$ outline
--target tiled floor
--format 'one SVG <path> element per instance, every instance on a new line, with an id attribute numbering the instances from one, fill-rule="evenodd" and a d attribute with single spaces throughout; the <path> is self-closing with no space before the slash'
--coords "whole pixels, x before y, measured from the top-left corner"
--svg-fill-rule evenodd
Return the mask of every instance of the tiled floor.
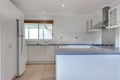
<path id="1" fill-rule="evenodd" d="M 26 71 L 23 76 L 20 76 L 22 77 L 15 79 L 18 80 L 55 80 L 55 65 L 53 64 L 44 64 L 40 65 L 27 65 L 27 67 Z"/>

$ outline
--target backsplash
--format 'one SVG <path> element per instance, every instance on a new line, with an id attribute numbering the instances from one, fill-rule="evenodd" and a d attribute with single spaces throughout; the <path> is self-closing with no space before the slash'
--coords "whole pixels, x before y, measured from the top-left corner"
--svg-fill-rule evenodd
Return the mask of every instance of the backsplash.
<path id="1" fill-rule="evenodd" d="M 115 45 L 115 41 L 116 33 L 116 29 L 103 29 L 102 32 L 102 43 L 105 44 L 111 44 Z"/>

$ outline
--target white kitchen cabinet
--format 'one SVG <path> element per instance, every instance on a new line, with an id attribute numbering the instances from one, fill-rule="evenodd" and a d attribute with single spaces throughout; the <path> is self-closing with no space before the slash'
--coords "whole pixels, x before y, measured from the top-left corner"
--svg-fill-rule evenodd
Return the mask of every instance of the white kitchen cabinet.
<path id="1" fill-rule="evenodd" d="M 101 10 L 99 11 L 98 11 L 93 14 L 94 20 L 94 25 L 98 24 L 98 23 L 102 22 L 103 18 L 102 17 L 103 12 L 102 14 L 102 10 Z"/>
<path id="2" fill-rule="evenodd" d="M 120 23 L 120 6 L 116 6 L 116 7 L 110 9 L 109 12 L 109 27 L 107 28 L 114 28 L 119 27 Z"/>
<path id="3" fill-rule="evenodd" d="M 46 56 L 45 57 L 46 59 L 45 60 L 49 62 L 54 61 L 55 56 L 54 53 L 54 46 L 45 46 L 45 52 Z"/>
<path id="4" fill-rule="evenodd" d="M 90 23 L 88 19 L 86 22 L 86 30 L 88 33 L 90 29 L 89 26 Z"/>
<path id="5" fill-rule="evenodd" d="M 44 52 L 43 47 L 39 46 L 28 46 L 28 62 L 29 62 L 33 61 L 31 62 L 35 61 L 43 61 L 43 57 L 44 53 L 43 50 Z"/>
<path id="6" fill-rule="evenodd" d="M 89 17 L 89 19 L 87 19 L 86 24 L 86 32 L 99 31 L 99 29 L 95 29 L 95 25 L 101 22 L 102 22 L 102 11 L 98 11 L 96 12 Z"/>
<path id="7" fill-rule="evenodd" d="M 117 24 L 117 8 L 110 10 L 110 26 L 118 25 Z"/>
<path id="8" fill-rule="evenodd" d="M 86 21 L 86 32 L 90 32 L 92 29 L 94 25 L 94 19 L 95 18 L 91 17 Z"/>
<path id="9" fill-rule="evenodd" d="M 37 63 L 54 63 L 54 57 L 55 59 L 54 55 L 55 57 L 54 52 L 54 46 L 29 46 L 28 49 L 28 64 Z"/>
<path id="10" fill-rule="evenodd" d="M 90 20 L 90 30 L 92 30 L 94 26 L 94 18 L 93 16 Z"/>

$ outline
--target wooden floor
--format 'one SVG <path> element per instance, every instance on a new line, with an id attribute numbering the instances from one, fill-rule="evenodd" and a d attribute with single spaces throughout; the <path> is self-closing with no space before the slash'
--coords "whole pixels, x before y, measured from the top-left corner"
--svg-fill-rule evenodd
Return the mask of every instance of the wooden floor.
<path id="1" fill-rule="evenodd" d="M 14 80 L 55 80 L 55 65 L 53 64 L 43 64 L 41 65 L 27 65 L 27 67 L 26 72 L 23 74 L 24 75 Z"/>

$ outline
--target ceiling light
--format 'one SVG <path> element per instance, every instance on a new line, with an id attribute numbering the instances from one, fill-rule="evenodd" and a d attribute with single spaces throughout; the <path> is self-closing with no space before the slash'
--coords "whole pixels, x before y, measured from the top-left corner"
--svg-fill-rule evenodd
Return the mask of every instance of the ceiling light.
<path id="1" fill-rule="evenodd" d="M 62 7 L 65 7 L 65 4 L 62 4 Z"/>

